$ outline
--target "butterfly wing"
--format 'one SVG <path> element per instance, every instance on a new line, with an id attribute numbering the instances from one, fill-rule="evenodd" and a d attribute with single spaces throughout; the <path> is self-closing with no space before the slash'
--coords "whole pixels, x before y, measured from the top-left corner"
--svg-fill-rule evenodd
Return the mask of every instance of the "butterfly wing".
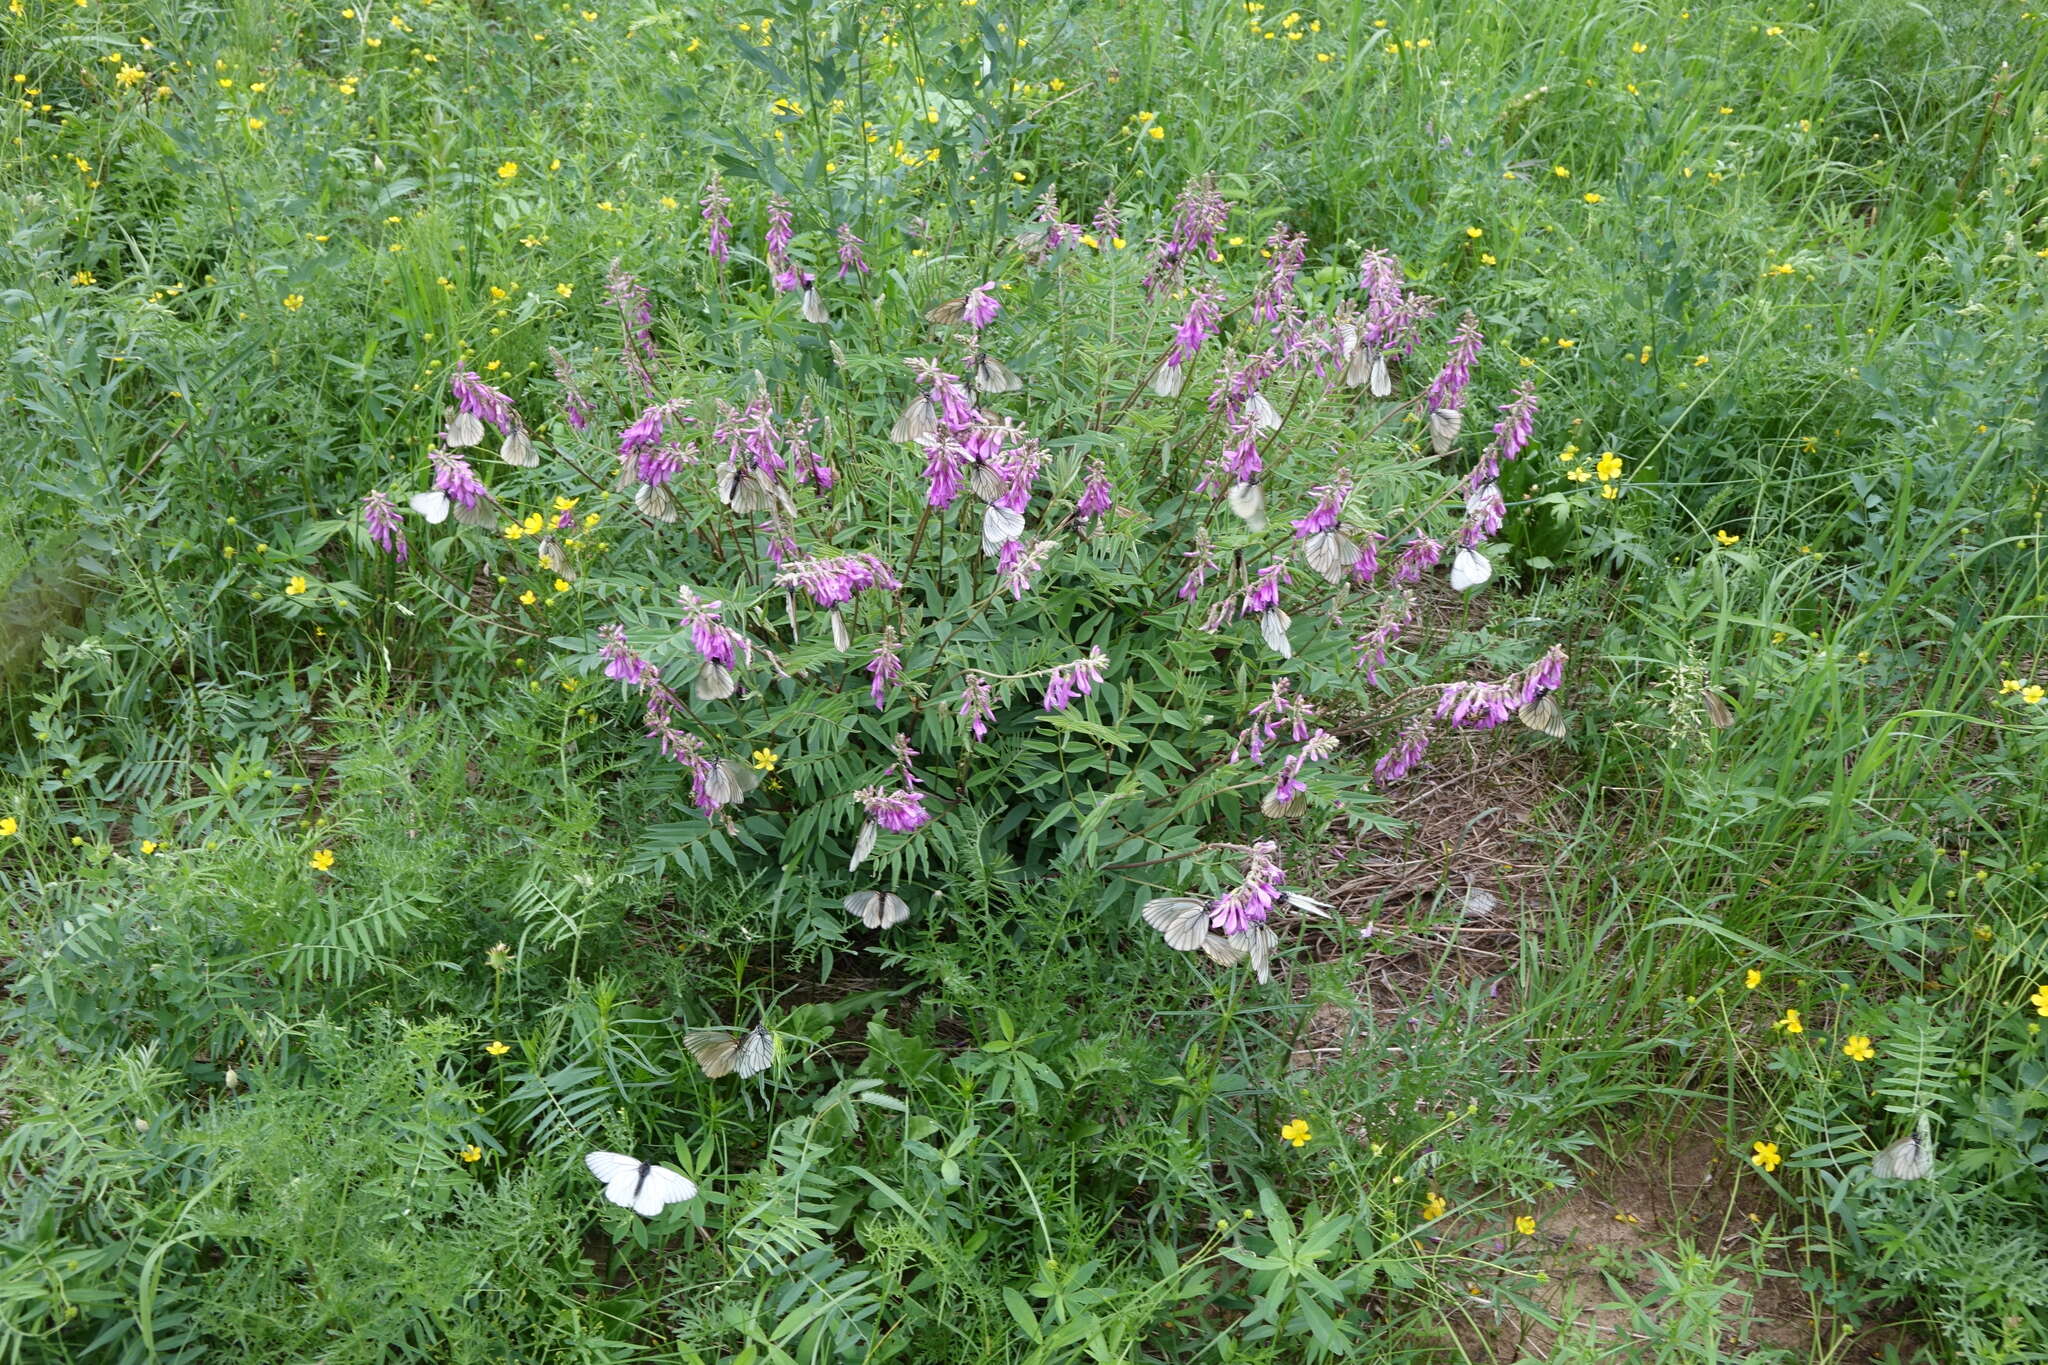
<path id="1" fill-rule="evenodd" d="M 1001 361 L 989 356 L 983 356 L 975 368 L 974 379 L 977 388 L 986 393 L 1006 393 L 1023 389 L 1022 380 Z"/>
<path id="2" fill-rule="evenodd" d="M 647 1169 L 644 1179 L 640 1183 L 637 1197 L 628 1205 L 643 1216 L 651 1218 L 658 1216 L 671 1204 L 688 1201 L 697 1195 L 697 1187 L 693 1182 L 679 1173 L 659 1165 L 652 1165 Z"/>
<path id="3" fill-rule="evenodd" d="M 777 1047 L 776 1034 L 757 1024 L 737 1045 L 734 1071 L 742 1078 L 749 1078 L 769 1069 L 774 1063 Z"/>
<path id="4" fill-rule="evenodd" d="M 1161 934 L 1169 946 L 1179 951 L 1192 951 L 1202 946 L 1208 934 L 1209 912 L 1206 902 L 1192 897 L 1163 897 L 1148 901 L 1141 909 L 1141 915 L 1147 923 Z"/>
<path id="5" fill-rule="evenodd" d="M 1521 723 L 1553 738 L 1562 739 L 1568 735 L 1568 726 L 1562 713 L 1549 693 L 1545 693 L 1519 708 L 1516 714 Z"/>
<path id="6" fill-rule="evenodd" d="M 1304 543 L 1304 555 L 1311 569 L 1333 584 L 1341 582 L 1360 558 L 1357 544 L 1340 529 L 1311 534 Z"/>
<path id="7" fill-rule="evenodd" d="M 531 468 L 538 466 L 539 460 L 528 432 L 523 426 L 515 426 L 502 442 L 500 457 L 508 465 Z"/>
<path id="8" fill-rule="evenodd" d="M 1274 606 L 1261 614 L 1260 627 L 1262 636 L 1269 647 L 1284 658 L 1292 658 L 1292 647 L 1288 636 L 1291 620 L 1284 611 Z"/>
<path id="9" fill-rule="evenodd" d="M 1922 1180 L 1932 1175 L 1935 1162 L 1935 1149 L 1929 1117 L 1923 1113 L 1918 1119 L 1914 1132 L 1900 1138 L 1877 1155 L 1872 1164 L 1872 1173 L 1881 1178 L 1905 1180 Z"/>
<path id="10" fill-rule="evenodd" d="M 926 310 L 925 317 L 935 324 L 948 325 L 960 323 L 964 315 L 965 297 L 961 296 L 939 302 Z"/>
<path id="11" fill-rule="evenodd" d="M 1455 555 L 1450 572 L 1450 586 L 1458 592 L 1484 584 L 1492 575 L 1493 567 L 1489 558 L 1475 549 L 1461 547 Z"/>
<path id="12" fill-rule="evenodd" d="M 1253 924 L 1239 934 L 1231 935 L 1228 940 L 1230 945 L 1244 952 L 1250 959 L 1258 982 L 1263 985 L 1270 981 L 1271 952 L 1277 945 L 1277 935 L 1263 925 Z"/>
<path id="13" fill-rule="evenodd" d="M 1200 945 L 1201 951 L 1213 962 L 1222 967 L 1233 967 L 1244 961 L 1246 951 L 1234 945 L 1227 937 L 1209 932 Z"/>
<path id="14" fill-rule="evenodd" d="M 450 513 L 450 503 L 446 494 L 438 490 L 430 490 L 414 494 L 409 499 L 409 507 L 430 524 L 437 525 L 445 521 Z"/>
<path id="15" fill-rule="evenodd" d="M 982 533 L 984 553 L 996 553 L 1003 545 L 1021 538 L 1024 530 L 1025 521 L 1022 513 L 1008 508 L 992 505 L 985 509 Z"/>
<path id="16" fill-rule="evenodd" d="M 1732 727 L 1735 722 L 1735 715 L 1727 698 L 1717 690 L 1711 687 L 1702 689 L 1702 699 L 1708 719 L 1716 728 L 1725 729 Z"/>
<path id="17" fill-rule="evenodd" d="M 640 484 L 635 492 L 634 501 L 636 509 L 651 520 L 670 523 L 676 520 L 676 513 L 673 501 L 664 486 L 652 484 Z"/>
<path id="18" fill-rule="evenodd" d="M 1262 486 L 1256 484 L 1236 483 L 1228 490 L 1226 501 L 1231 511 L 1246 523 L 1247 527 L 1254 532 L 1262 532 L 1266 524 L 1265 510 L 1266 502 Z"/>
<path id="19" fill-rule="evenodd" d="M 1453 447 L 1462 428 L 1462 410 L 1442 407 L 1430 415 L 1429 424 L 1433 450 L 1439 456 L 1448 454 Z"/>
<path id="20" fill-rule="evenodd" d="M 640 1174 L 642 1162 L 625 1154 L 599 1151 L 586 1154 L 585 1166 L 604 1184 L 606 1199 L 623 1207 L 633 1208 L 638 1190 L 641 1184 Z"/>
<path id="21" fill-rule="evenodd" d="M 848 867 L 849 872 L 857 869 L 860 865 L 872 852 L 878 837 L 879 826 L 872 821 L 864 823 L 856 842 Z"/>
<path id="22" fill-rule="evenodd" d="M 595 1151 L 586 1155 L 584 1159 L 587 1169 L 603 1183 L 610 1185 L 622 1175 L 631 1176 L 636 1174 L 641 1163 L 635 1158 L 615 1152 Z"/>
<path id="23" fill-rule="evenodd" d="M 483 440 L 483 427 L 480 418 L 473 413 L 458 410 L 449 421 L 444 442 L 451 448 L 460 449 L 477 445 Z"/>
<path id="24" fill-rule="evenodd" d="M 720 1029 L 692 1030 L 684 1036 L 684 1045 L 707 1078 L 717 1079 L 732 1073 L 738 1063 L 740 1047 L 730 1030 Z"/>

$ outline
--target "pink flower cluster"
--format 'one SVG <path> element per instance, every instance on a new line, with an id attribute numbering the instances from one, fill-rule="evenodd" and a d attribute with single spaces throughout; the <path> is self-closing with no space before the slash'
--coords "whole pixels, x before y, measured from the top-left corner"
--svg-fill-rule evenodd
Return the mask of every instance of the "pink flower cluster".
<path id="1" fill-rule="evenodd" d="M 1488 683 L 1466 680 L 1444 685 L 1433 716 L 1457 728 L 1489 730 L 1505 722 L 1518 710 L 1560 686 L 1566 655 L 1561 646 L 1553 646 L 1535 664 L 1502 682 Z"/>
<path id="2" fill-rule="evenodd" d="M 1249 860 L 1244 880 L 1238 887 L 1218 898 L 1211 904 L 1211 924 L 1218 932 L 1228 936 L 1242 933 L 1253 925 L 1263 923 L 1278 903 L 1285 880 L 1285 872 L 1277 857 L 1277 844 L 1272 841 L 1258 841 L 1251 845 Z"/>
<path id="3" fill-rule="evenodd" d="M 1103 681 L 1103 671 L 1108 663 L 1107 657 L 1099 647 L 1093 647 L 1086 657 L 1052 669 L 1049 675 L 1042 702 L 1042 709 L 1048 711 L 1063 711 L 1076 697 L 1092 694 L 1095 686 Z"/>
<path id="4" fill-rule="evenodd" d="M 773 580 L 777 587 L 802 589 L 816 606 L 828 608 L 844 605 L 860 592 L 876 589 L 891 591 L 901 590 L 901 583 L 880 559 L 869 552 L 820 559 L 797 561 L 783 566 Z"/>

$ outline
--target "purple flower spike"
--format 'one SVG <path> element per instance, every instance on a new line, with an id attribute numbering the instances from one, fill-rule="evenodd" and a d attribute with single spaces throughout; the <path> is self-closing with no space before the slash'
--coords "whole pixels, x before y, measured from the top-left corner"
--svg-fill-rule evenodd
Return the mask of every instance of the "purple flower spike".
<path id="1" fill-rule="evenodd" d="M 362 512 L 366 529 L 373 543 L 401 564 L 408 558 L 408 546 L 402 530 L 402 517 L 396 506 L 389 497 L 380 491 L 373 490 L 362 499 Z"/>
<path id="2" fill-rule="evenodd" d="M 970 291 L 963 302 L 961 319 L 977 331 L 985 328 L 996 319 L 1001 310 L 1001 304 L 994 296 L 995 283 L 988 281 Z"/>

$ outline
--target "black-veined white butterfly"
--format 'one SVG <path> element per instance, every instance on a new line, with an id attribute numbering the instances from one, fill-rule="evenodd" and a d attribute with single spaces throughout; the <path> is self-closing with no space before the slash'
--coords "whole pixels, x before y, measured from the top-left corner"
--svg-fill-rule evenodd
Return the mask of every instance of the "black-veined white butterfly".
<path id="1" fill-rule="evenodd" d="M 688 1201 L 697 1195 L 697 1185 L 678 1172 L 619 1153 L 599 1151 L 587 1154 L 584 1160 L 587 1168 L 603 1183 L 606 1199 L 649 1218 L 656 1217 L 671 1204 Z"/>
<path id="2" fill-rule="evenodd" d="M 1292 648 L 1288 633 L 1292 619 L 1276 605 L 1262 613 L 1260 619 L 1260 628 L 1263 639 L 1273 650 L 1284 658 L 1292 658 Z"/>
<path id="3" fill-rule="evenodd" d="M 942 325 L 950 325 L 960 323 L 964 317 L 965 295 L 955 298 L 944 300 L 927 308 L 924 315 L 928 321 Z"/>
<path id="4" fill-rule="evenodd" d="M 444 492 L 432 489 L 409 496 L 409 507 L 431 525 L 439 525 L 447 519 L 451 506 L 450 500 Z"/>
<path id="5" fill-rule="evenodd" d="M 1450 572 L 1450 584 L 1453 589 L 1461 592 L 1469 588 L 1481 585 L 1490 579 L 1493 569 L 1490 559 L 1478 550 L 1470 548 L 1459 548 L 1454 557 Z"/>
<path id="6" fill-rule="evenodd" d="M 1162 935 L 1169 946 L 1179 951 L 1193 951 L 1202 947 L 1209 932 L 1210 911 L 1207 902 L 1196 898 L 1175 896 L 1151 899 L 1141 908 L 1142 919 Z"/>
<path id="7" fill-rule="evenodd" d="M 526 428 L 522 424 L 514 426 L 504 439 L 501 447 L 500 458 L 509 465 L 529 468 L 538 466 L 539 459 Z"/>
<path id="8" fill-rule="evenodd" d="M 451 417 L 444 432 L 445 444 L 453 450 L 477 446 L 483 439 L 483 425 L 478 415 L 458 409 Z"/>
<path id="9" fill-rule="evenodd" d="M 1229 935 L 1228 942 L 1231 947 L 1240 951 L 1249 957 L 1257 980 L 1261 985 L 1270 982 L 1271 955 L 1277 944 L 1277 935 L 1263 924 L 1254 924 L 1237 934 Z"/>
<path id="10" fill-rule="evenodd" d="M 676 512 L 673 500 L 663 485 L 649 484 L 640 484 L 636 490 L 634 500 L 635 508 L 649 519 L 670 524 L 676 520 Z"/>
<path id="11" fill-rule="evenodd" d="M 1015 510 L 991 504 L 984 509 L 982 541 L 985 554 L 999 553 L 1003 546 L 1022 537 L 1025 525 L 1024 514 Z"/>
<path id="12" fill-rule="evenodd" d="M 1333 584 L 1341 582 L 1351 571 L 1358 561 L 1360 554 L 1357 544 L 1341 527 L 1313 533 L 1302 542 L 1304 556 L 1311 569 Z"/>
<path id="13" fill-rule="evenodd" d="M 1552 693 L 1545 691 L 1519 708 L 1516 713 L 1518 720 L 1526 726 L 1557 739 L 1564 739 L 1568 733 L 1568 724 L 1560 708 L 1556 705 Z"/>
<path id="14" fill-rule="evenodd" d="M 1922 1112 L 1917 1119 L 1914 1131 L 1892 1143 L 1873 1159 L 1871 1173 L 1878 1178 L 1906 1180 L 1925 1179 L 1932 1175 L 1935 1164 L 1936 1147 L 1932 1138 L 1930 1116 Z"/>
<path id="15" fill-rule="evenodd" d="M 1231 511 L 1246 523 L 1247 527 L 1255 533 L 1263 531 L 1267 523 L 1265 514 L 1266 500 L 1262 485 L 1248 483 L 1236 483 L 1228 490 L 1226 501 Z"/>
<path id="16" fill-rule="evenodd" d="M 731 1074 L 749 1078 L 769 1069 L 774 1063 L 778 1048 L 777 1035 L 762 1024 L 748 1031 L 722 1028 L 693 1030 L 685 1035 L 684 1046 L 708 1078 L 716 1079 Z"/>
<path id="17" fill-rule="evenodd" d="M 914 442 L 936 431 L 937 422 L 935 409 L 929 398 L 921 396 L 912 400 L 899 415 L 890 431 L 890 440 L 897 442 Z"/>
<path id="18" fill-rule="evenodd" d="M 1157 396 L 1170 399 L 1179 396 L 1182 391 L 1185 379 L 1185 367 L 1170 363 L 1162 363 L 1153 374 L 1150 385 L 1152 392 Z"/>
<path id="19" fill-rule="evenodd" d="M 905 900 L 891 893 L 871 890 L 856 892 L 846 897 L 843 903 L 849 913 L 859 918 L 865 926 L 871 929 L 886 929 L 906 921 L 910 912 Z"/>
<path id="20" fill-rule="evenodd" d="M 973 372 L 973 383 L 978 390 L 988 393 L 1003 393 L 1019 391 L 1024 387 L 1022 380 L 1002 362 L 990 356 L 984 355 L 978 359 Z"/>
<path id="21" fill-rule="evenodd" d="M 830 322 L 830 315 L 820 295 L 814 285 L 807 285 L 803 292 L 801 307 L 802 316 L 808 321 L 818 325 L 824 325 Z"/>
<path id="22" fill-rule="evenodd" d="M 1439 456 L 1448 454 L 1452 449 L 1462 429 L 1462 413 L 1461 409 L 1441 408 L 1430 414 L 1429 425 L 1434 453 Z"/>
<path id="23" fill-rule="evenodd" d="M 539 542 L 538 555 L 543 565 L 566 582 L 574 583 L 579 575 L 560 545 L 550 536 L 543 536 Z"/>

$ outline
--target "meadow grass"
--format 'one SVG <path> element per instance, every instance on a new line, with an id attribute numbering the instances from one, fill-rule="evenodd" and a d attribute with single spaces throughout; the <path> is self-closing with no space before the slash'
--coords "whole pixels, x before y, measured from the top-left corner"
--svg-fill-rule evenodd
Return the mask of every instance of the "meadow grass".
<path id="1" fill-rule="evenodd" d="M 0 868 L 8 971 L 1 1361 L 647 1361 L 1960 1360 L 2048 1359 L 2048 865 L 2042 346 L 2048 247 L 2048 19 L 2017 5 L 1358 4 L 558 6 L 15 3 L 1 19 L 8 347 L 0 533 Z M 1232 201 L 1221 266 L 1251 280 L 1276 222 L 1309 234 L 1303 289 L 1335 295 L 1372 247 L 1485 323 L 1491 381 L 1536 380 L 1545 404 L 1484 597 L 1431 607 L 1424 634 L 1449 668 L 1507 672 L 1525 640 L 1569 642 L 1568 741 L 1502 736 L 1518 780 L 1445 756 L 1398 823 L 1361 781 L 1284 836 L 1311 893 L 1408 861 L 1289 940 L 1271 985 L 1164 951 L 1113 874 L 1037 865 L 1028 839 L 949 845 L 944 906 L 877 937 L 767 857 L 717 841 L 597 667 L 592 640 L 619 607 L 590 581 L 559 591 L 413 525 L 414 558 L 401 570 L 358 527 L 361 494 L 419 486 L 456 368 L 482 372 L 568 452 L 549 348 L 585 375 L 613 363 L 612 262 L 650 288 L 656 336 L 677 373 L 747 373 L 839 403 L 843 430 L 886 430 L 880 374 L 923 306 L 987 278 L 1047 188 L 1081 221 L 1110 193 L 1147 228 L 1202 173 Z M 1064 420 L 1142 381 L 1173 320 L 1134 303 L 1146 243 L 1134 228 L 1031 296 L 1046 329 L 1012 355 Z M 849 223 L 877 270 L 832 296 L 851 340 L 836 359 L 785 297 L 707 261 L 697 199 L 717 169 L 750 253 L 774 191 L 814 236 Z M 1601 1251 L 1584 1228 L 1657 1212 L 1595 1202 L 1684 1147 L 1722 1221 L 1666 1221 Z M 580 1159 L 592 1146 L 637 1153 L 690 1175 L 703 1193 L 651 1222 L 602 1202 Z M 771 1007 L 781 1042 L 770 1074 L 708 1079 L 680 1046 L 681 1028 Z M 599 466 L 546 474 L 617 528 L 619 579 L 670 580 Z M 1933 1179 L 1877 1182 L 1861 1172 L 1923 1112 L 1937 1121 Z M 1360 775 L 1380 745 L 1362 711 L 1335 766 Z M 855 497 L 888 502 L 883 463 L 846 462 Z M 1130 430 L 1170 446 L 1188 434 L 1134 402 Z M 1502 887 L 1495 909 L 1468 915 L 1471 881 Z M 1613 450 L 1620 479 L 1573 479 Z"/>

